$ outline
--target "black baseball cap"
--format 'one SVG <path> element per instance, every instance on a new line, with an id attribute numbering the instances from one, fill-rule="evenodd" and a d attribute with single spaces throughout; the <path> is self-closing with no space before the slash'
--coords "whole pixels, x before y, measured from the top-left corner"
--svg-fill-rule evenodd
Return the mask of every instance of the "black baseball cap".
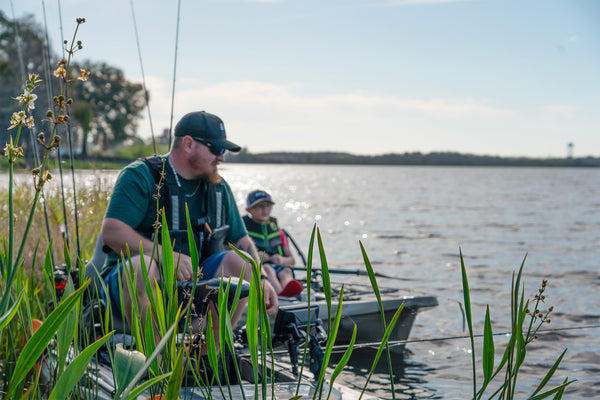
<path id="1" fill-rule="evenodd" d="M 201 139 L 217 147 L 226 149 L 232 152 L 239 152 L 241 147 L 226 139 L 226 133 L 223 122 L 218 116 L 202 111 L 188 113 L 182 117 L 176 125 L 174 135 L 181 137 L 189 135 L 190 137 Z"/>
<path id="2" fill-rule="evenodd" d="M 250 192 L 247 197 L 247 209 L 251 208 L 262 202 L 266 201 L 272 203 L 270 204 L 275 204 L 272 200 L 270 194 L 265 191 L 261 190 L 255 190 L 251 192 Z"/>

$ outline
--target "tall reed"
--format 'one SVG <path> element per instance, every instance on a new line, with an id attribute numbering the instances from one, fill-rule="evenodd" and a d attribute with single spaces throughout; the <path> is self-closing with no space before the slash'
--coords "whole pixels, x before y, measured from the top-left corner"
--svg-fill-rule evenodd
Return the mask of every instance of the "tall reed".
<path id="1" fill-rule="evenodd" d="M 526 357 L 528 344 L 537 338 L 538 332 L 543 325 L 550 322 L 549 315 L 554 310 L 552 306 L 545 313 L 540 311 L 540 307 L 545 298 L 546 281 L 544 281 L 535 297 L 534 307 L 531 308 L 529 300 L 525 298 L 524 289 L 521 285 L 522 272 L 525 263 L 524 259 L 517 274 L 513 273 L 511 295 L 511 330 L 509 340 L 499 364 L 495 367 L 495 355 L 494 336 L 491 323 L 489 304 L 486 309 L 483 338 L 482 359 L 482 371 L 483 381 L 479 390 L 477 383 L 477 369 L 474 334 L 471 307 L 470 292 L 465 265 L 461 249 L 460 256 L 463 292 L 466 316 L 471 344 L 473 376 L 473 399 L 483 399 L 486 395 L 490 399 L 515 399 L 519 374 Z M 557 369 L 566 351 L 564 350 L 542 379 L 528 399 L 535 400 L 542 399 L 554 395 L 554 399 L 561 399 L 565 388 L 575 381 L 566 378 L 562 384 L 550 389 L 545 389 Z M 499 385 L 495 390 L 489 390 L 489 385 L 495 383 Z M 529 315 L 530 322 L 526 325 L 526 319 Z"/>

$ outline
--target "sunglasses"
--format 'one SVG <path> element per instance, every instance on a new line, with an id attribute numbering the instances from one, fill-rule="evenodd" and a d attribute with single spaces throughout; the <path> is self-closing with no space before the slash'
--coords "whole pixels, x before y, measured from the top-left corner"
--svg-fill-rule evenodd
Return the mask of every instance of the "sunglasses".
<path id="1" fill-rule="evenodd" d="M 204 145 L 209 148 L 209 150 L 212 154 L 216 156 L 220 156 L 224 155 L 227 150 L 224 148 L 218 147 L 211 143 L 202 139 L 194 137 L 191 136 L 193 140 Z"/>

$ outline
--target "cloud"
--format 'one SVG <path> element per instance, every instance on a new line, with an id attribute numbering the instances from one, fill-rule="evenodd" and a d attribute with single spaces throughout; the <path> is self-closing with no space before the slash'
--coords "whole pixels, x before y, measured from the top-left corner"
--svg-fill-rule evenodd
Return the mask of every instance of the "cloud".
<path id="1" fill-rule="evenodd" d="M 427 117 L 444 118 L 485 118 L 508 117 L 515 115 L 514 111 L 490 106 L 484 101 L 468 97 L 455 99 L 416 99 L 358 93 L 306 95 L 298 94 L 301 88 L 296 85 L 281 85 L 252 81 L 240 81 L 216 84 L 200 88 L 192 83 L 186 83 L 181 85 L 191 89 L 181 89 L 177 95 L 181 102 L 191 105 L 199 100 L 230 105 L 232 107 L 250 109 L 260 113 L 271 113 L 275 112 L 305 114 L 335 114 L 360 116 L 367 113 L 380 115 L 404 113 L 420 113 Z"/>
<path id="2" fill-rule="evenodd" d="M 580 106 L 572 105 L 549 105 L 541 107 L 543 110 L 550 113 L 563 116 L 566 117 L 570 117 L 574 114 L 572 113 L 582 108 Z"/>
<path id="3" fill-rule="evenodd" d="M 368 153 L 380 153 L 407 148 L 422 148 L 429 143 L 434 143 L 441 148 L 448 147 L 433 136 L 435 132 L 463 131 L 469 123 L 483 126 L 511 119 L 518 115 L 516 111 L 490 106 L 487 101 L 470 97 L 418 99 L 360 92 L 307 94 L 301 86 L 294 84 L 285 85 L 253 81 L 237 81 L 206 85 L 201 81 L 193 79 L 181 79 L 178 83 L 173 121 L 174 125 L 185 113 L 195 110 L 204 110 L 218 114 L 225 122 L 229 136 L 242 146 L 249 146 L 252 151 L 270 151 L 288 149 L 299 151 L 331 150 L 344 151 L 358 151 Z M 170 84 L 150 77 L 147 84 L 152 95 L 151 105 L 155 134 L 159 134 L 170 124 Z M 143 136 L 149 136 L 148 125 L 141 122 L 140 126 L 147 134 L 140 132 Z"/>

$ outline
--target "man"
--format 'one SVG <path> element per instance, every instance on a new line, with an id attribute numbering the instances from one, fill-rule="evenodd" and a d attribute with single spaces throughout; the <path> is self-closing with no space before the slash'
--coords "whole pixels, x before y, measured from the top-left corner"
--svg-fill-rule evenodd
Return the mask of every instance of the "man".
<path id="1" fill-rule="evenodd" d="M 258 260 L 258 255 L 252 241 L 248 236 L 229 186 L 218 174 L 218 166 L 227 150 L 237 152 L 242 148 L 227 140 L 223 122 L 215 115 L 201 111 L 187 114 L 176 125 L 170 154 L 136 161 L 124 168 L 115 185 L 102 228 L 103 242 L 112 249 L 105 264 L 105 278 L 113 308 L 119 309 L 118 273 L 123 283 L 124 308 L 122 316 L 131 325 L 132 296 L 136 296 L 142 318 L 146 317 L 149 301 L 145 290 L 146 286 L 141 267 L 142 257 L 147 266 L 149 282 L 161 281 L 160 261 L 162 257 L 162 247 L 153 255 L 153 225 L 157 219 L 157 204 L 165 208 L 170 234 L 175 243 L 175 260 L 178 264 L 177 281 L 190 281 L 194 273 L 188 246 L 185 205 L 189 208 L 192 229 L 200 255 L 203 279 L 225 276 L 240 276 L 244 262 L 238 254 L 231 250 L 223 250 L 223 244 L 232 243 L 238 248 L 248 252 L 253 259 Z M 137 271 L 135 288 L 127 288 L 127 272 L 121 263 L 121 254 L 126 254 L 126 244 L 130 251 L 133 269 Z M 269 314 L 275 313 L 278 305 L 276 292 L 267 280 L 263 280 L 266 307 Z M 163 188 L 159 199 L 156 198 L 157 182 L 162 182 Z M 243 279 L 250 281 L 251 268 L 247 265 Z M 139 254 L 141 241 L 144 254 Z M 164 167 L 164 179 L 160 179 Z"/>

